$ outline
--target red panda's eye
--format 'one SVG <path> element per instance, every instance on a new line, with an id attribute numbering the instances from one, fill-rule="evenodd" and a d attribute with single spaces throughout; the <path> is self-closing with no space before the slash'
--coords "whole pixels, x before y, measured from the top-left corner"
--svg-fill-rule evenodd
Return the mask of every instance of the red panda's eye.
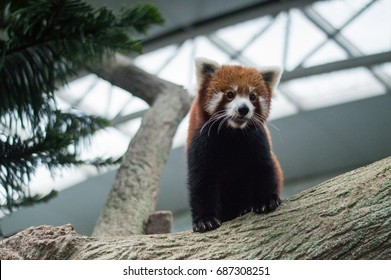
<path id="1" fill-rule="evenodd" d="M 235 93 L 231 91 L 230 90 L 227 94 L 227 98 L 232 99 L 235 97 Z"/>
<path id="2" fill-rule="evenodd" d="M 249 99 L 250 97 L 250 101 L 255 101 L 256 100 L 256 96 L 253 92 L 251 95 L 250 93 Z"/>

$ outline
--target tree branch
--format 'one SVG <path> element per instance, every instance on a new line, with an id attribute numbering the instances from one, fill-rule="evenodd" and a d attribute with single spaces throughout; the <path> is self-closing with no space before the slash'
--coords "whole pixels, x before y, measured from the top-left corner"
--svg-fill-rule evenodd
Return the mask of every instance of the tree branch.
<path id="1" fill-rule="evenodd" d="M 391 157 L 382 160 L 332 179 L 288 199 L 273 213 L 266 215 L 249 214 L 226 223 L 216 230 L 202 234 L 189 232 L 157 235 L 135 235 L 124 238 L 92 238 L 78 235 L 69 224 L 60 227 L 44 226 L 30 228 L 0 242 L 0 259 L 391 259 Z"/>
<path id="2" fill-rule="evenodd" d="M 129 92 L 133 95 L 142 99 L 150 105 L 152 105 L 158 96 L 164 92 L 168 92 L 173 87 L 182 92 L 179 97 L 184 94 L 187 96 L 187 92 L 175 84 L 159 78 L 135 66 L 131 59 L 123 55 L 117 54 L 114 59 L 109 61 L 99 68 L 89 70 L 103 79 Z"/>
<path id="3" fill-rule="evenodd" d="M 138 68 L 126 57 L 118 55 L 115 60 L 95 71 L 97 75 L 143 99 L 152 105 L 143 118 L 142 124 L 139 130 L 132 140 L 124 156 L 111 192 L 104 208 L 93 231 L 93 236 L 128 236 L 132 234 L 142 234 L 146 232 L 146 225 L 149 215 L 154 211 L 158 192 L 158 188 L 161 171 L 168 156 L 177 127 L 188 111 L 191 102 L 187 92 L 182 87 L 161 79 Z"/>

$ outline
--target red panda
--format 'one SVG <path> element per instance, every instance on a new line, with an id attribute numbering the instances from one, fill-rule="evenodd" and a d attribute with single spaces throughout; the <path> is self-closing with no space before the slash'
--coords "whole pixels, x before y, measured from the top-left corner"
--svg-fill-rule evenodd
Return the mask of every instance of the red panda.
<path id="1" fill-rule="evenodd" d="M 283 174 L 279 163 L 272 150 L 271 138 L 266 125 L 266 120 L 269 115 L 273 95 L 281 75 L 281 70 L 277 67 L 268 67 L 259 69 L 234 65 L 220 65 L 216 62 L 208 59 L 197 59 L 196 64 L 198 91 L 190 111 L 190 121 L 186 146 L 188 170 L 188 181 L 190 204 L 194 232 L 203 232 L 216 229 L 224 222 L 235 218 L 251 211 L 258 213 L 267 213 L 275 210 L 281 203 L 280 197 L 283 184 Z"/>

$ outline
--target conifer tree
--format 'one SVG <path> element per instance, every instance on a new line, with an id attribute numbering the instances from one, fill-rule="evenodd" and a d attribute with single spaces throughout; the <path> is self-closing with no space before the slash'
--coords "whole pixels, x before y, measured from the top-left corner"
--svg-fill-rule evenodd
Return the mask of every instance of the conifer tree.
<path id="1" fill-rule="evenodd" d="M 108 121 L 99 116 L 88 115 L 75 110 L 64 112 L 57 107 L 54 92 L 66 83 L 69 78 L 83 69 L 97 65 L 117 52 L 141 51 L 141 44 L 137 37 L 154 24 L 161 24 L 163 20 L 157 9 L 150 5 L 141 5 L 123 10 L 117 14 L 106 8 L 95 9 L 80 0 L 1 0 L 0 6 L 0 211 L 9 212 L 17 207 L 46 200 L 53 196 L 54 192 L 43 196 L 31 195 L 28 188 L 29 182 L 38 166 L 45 166 L 52 172 L 60 168 L 88 164 L 99 166 L 116 163 L 118 160 L 111 158 L 99 158 L 84 160 L 79 158 L 80 144 L 99 130 L 110 125 Z"/>

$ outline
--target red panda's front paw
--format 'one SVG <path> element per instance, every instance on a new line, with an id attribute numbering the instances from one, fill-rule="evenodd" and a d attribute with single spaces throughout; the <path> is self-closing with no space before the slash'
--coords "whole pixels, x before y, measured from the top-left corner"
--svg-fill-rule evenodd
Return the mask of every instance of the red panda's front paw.
<path id="1" fill-rule="evenodd" d="M 221 226 L 221 224 L 222 224 L 220 220 L 214 217 L 207 217 L 209 218 L 204 218 L 200 219 L 196 222 L 193 225 L 193 231 L 196 232 L 204 232 L 208 231 L 213 230 Z"/>
<path id="2" fill-rule="evenodd" d="M 281 203 L 281 201 L 277 194 L 275 194 L 267 198 L 263 199 L 258 203 L 255 204 L 253 208 L 253 212 L 258 214 L 267 213 L 274 211 Z"/>
<path id="3" fill-rule="evenodd" d="M 252 211 L 252 207 L 250 207 L 245 209 L 240 213 L 239 217 L 240 216 L 242 216 Z"/>

